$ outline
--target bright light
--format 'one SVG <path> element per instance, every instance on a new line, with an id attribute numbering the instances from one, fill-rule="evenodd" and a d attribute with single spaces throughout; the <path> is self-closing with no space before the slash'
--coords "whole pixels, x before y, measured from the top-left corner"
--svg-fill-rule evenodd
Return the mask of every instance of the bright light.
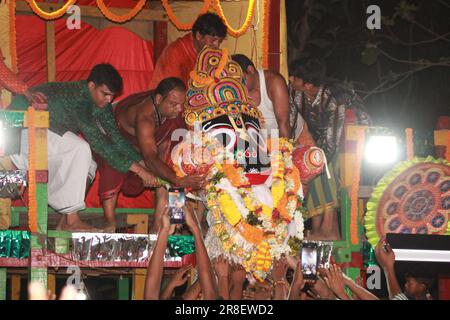
<path id="1" fill-rule="evenodd" d="M 433 262 L 450 262 L 450 251 L 438 250 L 429 250 L 407 249 L 393 249 L 395 255 L 396 261 L 410 261 Z"/>
<path id="2" fill-rule="evenodd" d="M 381 165 L 395 162 L 397 159 L 398 149 L 396 137 L 392 136 L 388 136 L 370 136 L 366 144 L 365 149 L 365 156 L 366 160 L 370 163 Z"/>
<path id="3" fill-rule="evenodd" d="M 87 300 L 87 296 L 84 292 L 80 290 L 76 295 L 76 300 Z"/>

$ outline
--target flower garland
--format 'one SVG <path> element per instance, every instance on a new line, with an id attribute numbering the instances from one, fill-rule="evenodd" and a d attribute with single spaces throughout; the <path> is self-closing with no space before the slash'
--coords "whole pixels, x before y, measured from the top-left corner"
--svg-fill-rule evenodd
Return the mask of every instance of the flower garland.
<path id="1" fill-rule="evenodd" d="M 106 6 L 103 1 L 104 0 L 96 0 L 97 5 L 100 10 L 105 17 L 110 20 L 117 23 L 124 23 L 132 19 L 142 10 L 145 5 L 147 0 L 140 0 L 137 4 L 131 11 L 126 14 L 119 16 L 111 12 Z"/>
<path id="2" fill-rule="evenodd" d="M 302 204 L 300 183 L 299 178 L 292 177 L 299 172 L 293 164 L 290 153 L 293 147 L 287 139 L 277 139 L 276 143 L 271 143 L 272 147 L 279 145 L 280 152 L 273 151 L 271 155 L 271 165 L 278 169 L 273 171 L 276 181 L 268 191 L 269 200 L 266 196 L 257 195 L 249 182 L 245 172 L 232 153 L 226 150 L 222 145 L 218 146 L 217 140 L 204 133 L 202 140 L 204 148 L 209 148 L 213 144 L 215 149 L 212 153 L 215 160 L 208 175 L 207 195 L 206 200 L 214 222 L 212 226 L 215 235 L 219 240 L 224 251 L 232 260 L 239 263 L 258 280 L 263 280 L 271 269 L 273 258 L 278 259 L 283 254 L 289 254 L 292 250 L 287 240 L 292 237 L 299 241 L 303 240 L 303 221 L 301 209 Z M 189 137 L 182 143 L 190 143 L 193 139 Z M 290 229 L 296 230 L 293 234 L 288 233 Z M 228 163 L 223 163 L 223 159 L 227 159 Z M 180 165 L 179 161 L 175 161 Z"/>
<path id="3" fill-rule="evenodd" d="M 35 120 L 35 111 L 33 107 L 29 107 L 27 112 L 28 132 L 29 145 L 28 168 L 28 181 L 29 185 L 28 194 L 28 220 L 29 228 L 32 233 L 37 233 L 37 211 L 36 188 L 36 174 L 35 170 L 36 158 L 36 136 L 34 120 Z"/>
<path id="4" fill-rule="evenodd" d="M 359 187 L 360 182 L 361 164 L 364 150 L 365 134 L 365 128 L 359 128 L 357 132 L 357 136 L 356 157 L 354 167 L 352 183 L 351 190 L 351 198 L 350 221 L 350 235 L 351 243 L 354 245 L 358 244 L 359 240 L 358 233 L 358 204 L 357 206 Z"/>
<path id="5" fill-rule="evenodd" d="M 9 3 L 9 36 L 10 48 L 11 66 L 11 70 L 15 73 L 17 73 L 17 59 L 16 38 L 16 24 L 15 26 L 16 18 L 15 12 L 16 8 L 16 1 L 12 0 L 10 0 Z"/>
<path id="6" fill-rule="evenodd" d="M 268 68 L 268 61 L 269 41 L 269 33 L 270 27 L 269 29 L 270 21 L 270 1 L 272 0 L 264 0 L 263 3 L 263 25 L 262 46 L 262 67 L 264 68 Z"/>
<path id="7" fill-rule="evenodd" d="M 255 0 L 249 0 L 249 3 L 247 13 L 245 20 L 243 24 L 240 28 L 236 29 L 230 26 L 224 14 L 224 12 L 219 0 L 213 0 L 213 7 L 216 12 L 221 18 L 224 22 L 227 27 L 228 31 L 228 33 L 234 37 L 238 37 L 244 34 L 250 26 L 254 15 Z"/>
<path id="8" fill-rule="evenodd" d="M 168 2 L 168 0 L 161 0 L 161 2 L 163 6 L 167 13 L 170 20 L 175 26 L 178 30 L 185 31 L 191 30 L 194 22 L 188 23 L 181 23 L 176 17 L 173 11 Z M 199 12 L 199 16 L 208 12 L 208 10 L 211 4 L 211 0 L 204 0 L 203 6 Z"/>
<path id="9" fill-rule="evenodd" d="M 46 20 L 53 20 L 59 18 L 64 15 L 69 7 L 75 4 L 77 0 L 69 0 L 59 9 L 53 12 L 49 13 L 44 11 L 36 4 L 35 0 L 26 0 L 29 5 L 34 13 L 36 14 L 40 17 Z"/>

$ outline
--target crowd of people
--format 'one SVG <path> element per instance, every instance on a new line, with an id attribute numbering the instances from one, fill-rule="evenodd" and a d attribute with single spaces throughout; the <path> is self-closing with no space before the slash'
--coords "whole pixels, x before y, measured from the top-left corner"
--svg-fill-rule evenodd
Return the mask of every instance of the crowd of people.
<path id="1" fill-rule="evenodd" d="M 131 95 L 113 106 L 114 97 L 122 91 L 123 83 L 120 73 L 110 64 L 96 65 L 86 80 L 66 83 L 48 83 L 30 89 L 14 98 L 9 108 L 15 110 L 24 110 L 31 104 L 46 104 L 50 115 L 50 125 L 48 131 L 48 204 L 63 215 L 57 229 L 71 231 L 97 231 L 116 232 L 115 209 L 119 192 L 135 196 L 147 188 L 154 188 L 156 196 L 155 219 L 150 231 L 158 234 L 146 277 L 145 299 L 256 299 L 260 300 L 273 299 L 307 300 L 312 299 L 352 299 L 373 300 L 378 298 L 345 275 L 340 267 L 334 264 L 328 269 L 320 269 L 315 280 L 304 279 L 300 260 L 288 256 L 273 262 L 272 274 L 263 282 L 249 283 L 242 266 L 232 264 L 223 256 L 210 262 L 203 239 L 204 224 L 203 207 L 194 212 L 191 206 L 185 206 L 186 225 L 195 240 L 197 277 L 189 281 L 192 265 L 179 269 L 161 291 L 164 255 L 168 238 L 175 230 L 168 217 L 168 194 L 164 184 L 200 190 L 205 184 L 205 175 L 194 175 L 180 178 L 168 164 L 168 158 L 174 143 L 171 138 L 173 130 L 185 127 L 182 113 L 190 72 L 194 67 L 197 55 L 204 47 L 219 48 L 228 31 L 220 17 L 208 12 L 197 19 L 191 32 L 167 46 L 156 63 L 150 90 Z M 302 181 L 307 192 L 306 205 L 311 224 L 307 239 L 326 240 L 338 240 L 340 236 L 338 218 L 339 163 L 338 159 L 344 125 L 349 116 L 359 124 L 370 124 L 370 119 L 353 91 L 345 85 L 327 82 L 325 64 L 316 58 L 297 61 L 290 67 L 289 85 L 277 71 L 257 69 L 252 60 L 240 53 L 231 57 L 242 69 L 249 96 L 262 114 L 267 132 L 277 130 L 278 136 L 290 139 L 297 145 L 311 145 L 321 148 L 326 156 L 330 178 L 324 173 L 309 181 Z M 385 271 L 390 299 L 427 298 L 429 287 L 424 281 L 408 280 L 404 291 L 400 288 L 394 270 L 394 252 L 383 242 L 376 249 L 378 261 Z M 100 171 L 99 195 L 104 209 L 105 223 L 103 228 L 94 228 L 81 220 L 78 212 L 85 208 L 86 191 L 95 176 L 96 169 Z M 23 129 L 20 153 L 11 157 L 6 169 L 28 169 L 28 131 Z M 181 294 L 173 295 L 176 288 L 186 286 L 187 282 L 193 283 Z"/>

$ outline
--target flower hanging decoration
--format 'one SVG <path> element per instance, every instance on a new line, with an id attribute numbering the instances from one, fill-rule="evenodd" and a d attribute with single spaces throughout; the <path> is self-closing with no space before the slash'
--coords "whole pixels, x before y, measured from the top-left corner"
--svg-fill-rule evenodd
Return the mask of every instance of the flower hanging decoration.
<path id="1" fill-rule="evenodd" d="M 245 20 L 243 24 L 240 28 L 236 29 L 230 26 L 229 22 L 228 22 L 227 18 L 226 18 L 219 0 L 213 0 L 212 4 L 214 9 L 224 22 L 227 27 L 228 31 L 228 33 L 234 37 L 239 37 L 245 33 L 250 26 L 253 18 L 255 5 L 256 0 L 249 0 L 248 8 Z"/>
<path id="2" fill-rule="evenodd" d="M 143 9 L 145 5 L 147 0 L 139 0 L 139 1 L 133 9 L 127 13 L 121 16 L 115 14 L 110 11 L 106 6 L 103 1 L 104 0 L 96 0 L 97 5 L 100 10 L 105 17 L 110 20 L 117 23 L 124 23 L 132 19 Z"/>
<path id="3" fill-rule="evenodd" d="M 43 11 L 37 4 L 35 0 L 26 0 L 32 11 L 40 17 L 46 20 L 52 20 L 57 19 L 63 16 L 67 11 L 69 7 L 75 4 L 77 0 L 68 0 L 61 8 L 50 13 L 48 12 Z"/>
<path id="4" fill-rule="evenodd" d="M 183 23 L 178 20 L 168 2 L 168 0 L 161 0 L 161 2 L 164 8 L 165 9 L 170 20 L 175 26 L 178 30 L 185 31 L 191 30 L 194 22 L 187 23 Z M 207 13 L 209 8 L 211 4 L 211 0 L 203 0 L 203 5 L 198 15 L 200 16 L 201 15 Z"/>

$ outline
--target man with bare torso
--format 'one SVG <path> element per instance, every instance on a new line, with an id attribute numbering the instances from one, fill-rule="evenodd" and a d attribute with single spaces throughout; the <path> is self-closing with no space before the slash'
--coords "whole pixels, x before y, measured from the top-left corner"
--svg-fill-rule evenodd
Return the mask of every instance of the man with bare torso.
<path id="1" fill-rule="evenodd" d="M 155 175 L 154 181 L 143 185 L 133 173 L 121 174 L 112 168 L 100 158 L 96 157 L 100 174 L 99 194 L 105 213 L 108 231 L 114 231 L 116 223 L 115 216 L 115 209 L 119 191 L 132 196 L 137 195 L 143 191 L 144 187 L 157 187 L 156 191 L 155 222 L 151 230 L 158 230 L 160 220 L 158 216 L 162 210 L 157 210 L 167 205 L 167 191 L 161 185 L 161 179 L 176 187 L 190 187 L 197 189 L 203 186 L 204 176 L 177 177 L 174 171 L 167 164 L 171 148 L 176 141 L 171 141 L 173 130 L 184 127 L 184 123 L 179 120 L 186 94 L 186 87 L 180 79 L 172 77 L 162 80 L 155 90 L 134 94 L 121 101 L 114 109 L 116 121 L 120 132 L 138 151 L 142 156 L 144 166 Z"/>

